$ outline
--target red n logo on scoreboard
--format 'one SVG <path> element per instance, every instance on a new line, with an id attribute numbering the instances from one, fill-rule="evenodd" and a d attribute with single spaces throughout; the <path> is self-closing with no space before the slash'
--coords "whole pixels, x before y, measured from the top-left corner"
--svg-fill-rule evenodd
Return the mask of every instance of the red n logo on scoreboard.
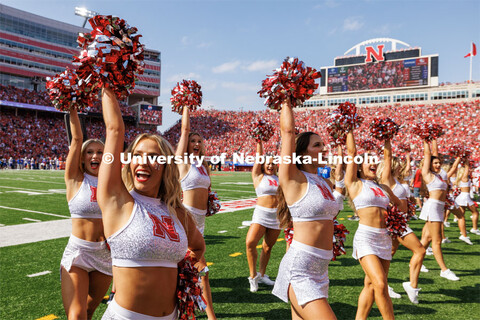
<path id="1" fill-rule="evenodd" d="M 385 59 L 383 55 L 383 53 L 384 45 L 378 45 L 377 47 L 378 51 L 375 51 L 374 47 L 370 46 L 365 47 L 365 48 L 367 55 L 365 62 L 372 62 L 372 55 L 375 57 L 376 61 L 384 61 Z"/>

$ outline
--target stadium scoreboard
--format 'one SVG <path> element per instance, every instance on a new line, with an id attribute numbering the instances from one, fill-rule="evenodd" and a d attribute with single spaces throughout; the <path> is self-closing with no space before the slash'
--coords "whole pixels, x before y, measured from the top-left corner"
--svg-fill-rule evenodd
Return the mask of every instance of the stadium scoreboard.
<path id="1" fill-rule="evenodd" d="M 157 125 L 162 125 L 162 115 L 163 107 L 149 104 L 140 104 L 139 106 L 138 119 L 138 124 Z"/>
<path id="2" fill-rule="evenodd" d="M 421 48 L 409 48 L 401 50 L 393 50 L 388 52 L 384 52 L 385 45 L 364 46 L 365 53 L 336 58 L 333 66 L 320 68 L 322 76 L 320 86 L 320 94 L 332 94 L 341 93 L 360 92 L 368 90 L 381 90 L 434 86 L 438 85 L 438 55 L 433 55 L 421 56 Z"/>

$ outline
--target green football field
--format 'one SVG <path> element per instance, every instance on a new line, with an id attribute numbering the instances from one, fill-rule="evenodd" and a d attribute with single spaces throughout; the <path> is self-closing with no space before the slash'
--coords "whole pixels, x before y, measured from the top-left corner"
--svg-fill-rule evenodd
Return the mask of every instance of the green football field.
<path id="1" fill-rule="evenodd" d="M 424 264 L 431 272 L 420 274 L 420 305 L 412 305 L 402 289 L 402 282 L 408 281 L 408 264 L 411 254 L 407 248 L 400 247 L 392 262 L 389 278 L 389 283 L 403 298 L 393 300 L 396 319 L 457 319 L 461 320 L 480 319 L 480 236 L 469 234 L 474 243 L 471 247 L 458 239 L 459 233 L 456 223 L 451 222 L 451 227 L 445 230 L 452 243 L 442 245 L 446 263 L 462 280 L 455 282 L 439 277 L 440 270 L 432 256 L 426 256 Z M 253 209 L 248 209 L 207 217 L 205 239 L 207 247 L 206 258 L 210 264 L 210 275 L 215 311 L 219 319 L 290 319 L 290 307 L 271 294 L 271 287 L 261 286 L 257 293 L 250 293 L 248 282 L 248 269 L 245 251 L 245 239 L 248 229 L 241 224 L 251 219 Z M 0 320 L 45 319 L 65 319 L 61 297 L 59 275 L 59 263 L 68 237 L 0 248 Z M 31 224 L 68 218 L 63 172 L 51 171 L 24 171 L 0 171 L 0 233 L 10 225 Z M 358 296 L 363 286 L 364 274 L 358 262 L 351 257 L 353 235 L 359 222 L 346 220 L 352 213 L 346 204 L 346 209 L 339 214 L 339 220 L 352 232 L 347 237 L 346 246 L 347 254 L 330 263 L 329 273 L 330 279 L 329 301 L 338 319 L 354 319 Z M 213 189 L 217 191 L 221 201 L 255 198 L 249 173 L 224 173 L 212 176 Z M 286 251 L 282 233 L 274 249 L 266 272 L 271 278 L 275 278 L 281 258 Z M 419 219 L 409 224 L 419 237 L 423 223 Z M 102 303 L 93 318 L 100 319 L 107 306 Z M 382 319 L 375 305 L 370 314 L 370 319 Z M 470 212 L 467 212 L 467 231 L 471 228 Z"/>

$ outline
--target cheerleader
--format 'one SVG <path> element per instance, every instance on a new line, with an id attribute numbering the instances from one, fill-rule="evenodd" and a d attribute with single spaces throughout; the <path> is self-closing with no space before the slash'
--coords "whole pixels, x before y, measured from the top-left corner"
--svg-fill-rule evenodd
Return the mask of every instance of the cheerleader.
<path id="1" fill-rule="evenodd" d="M 410 268 L 410 282 L 404 282 L 403 286 L 411 302 L 418 305 L 418 293 L 420 290 L 418 287 L 418 280 L 422 264 L 425 254 L 425 249 L 420 242 L 411 228 L 407 227 L 403 234 L 392 241 L 392 258 L 396 252 L 400 243 L 409 249 L 413 254 L 409 264 Z M 405 164 L 403 167 L 398 158 L 392 156 L 392 149 L 390 140 L 386 140 L 384 150 L 384 160 L 383 165 L 379 169 L 379 181 L 390 188 L 397 198 L 407 207 L 407 200 L 409 197 L 409 193 L 398 179 L 402 172 L 406 171 Z M 392 288 L 388 286 L 390 298 L 400 298 L 399 294 L 394 292 Z"/>
<path id="2" fill-rule="evenodd" d="M 192 215 L 201 234 L 204 235 L 205 221 L 207 211 L 209 190 L 211 183 L 209 175 L 210 171 L 205 161 L 201 163 L 196 158 L 190 163 L 182 163 L 178 165 L 181 186 L 183 193 L 183 205 Z M 181 130 L 181 135 L 177 147 L 175 155 L 183 157 L 188 156 L 200 157 L 205 155 L 204 144 L 203 138 L 199 134 L 194 132 L 190 132 L 190 123 L 189 108 L 184 106 L 183 110 Z M 211 290 L 209 282 L 209 270 L 206 264 L 206 260 L 203 256 L 196 266 L 201 273 L 201 283 L 203 290 L 203 296 L 207 305 L 207 315 L 210 320 L 216 319 L 214 311 Z"/>
<path id="3" fill-rule="evenodd" d="M 470 197 L 470 190 L 471 186 L 470 173 L 471 175 L 470 165 L 467 159 L 464 166 L 460 168 L 457 175 L 456 184 L 460 189 L 460 193 L 461 192 L 455 200 L 455 203 L 460 207 L 464 214 L 467 208 L 472 212 L 472 220 L 473 226 L 470 232 L 477 235 L 480 235 L 480 231 L 478 229 L 478 220 L 479 216 L 478 211 L 473 201 Z"/>
<path id="4" fill-rule="evenodd" d="M 281 262 L 273 291 L 274 295 L 286 302 L 291 301 L 292 319 L 336 319 L 335 315 L 327 301 L 329 284 L 328 271 L 328 266 L 333 256 L 333 219 L 338 211 L 338 205 L 334 197 L 331 183 L 317 175 L 317 169 L 320 165 L 317 160 L 320 154 L 324 155 L 326 149 L 324 143 L 318 135 L 312 132 L 304 132 L 295 137 L 294 114 L 290 102 L 286 101 L 282 107 L 280 118 L 281 141 L 281 159 L 291 158 L 295 155 L 308 157 L 314 161 L 307 161 L 297 164 L 282 162 L 279 168 L 279 180 L 280 186 L 278 192 L 279 199 L 278 216 L 282 227 L 287 227 L 292 220 L 294 230 L 293 239 L 290 247 Z"/>
<path id="5" fill-rule="evenodd" d="M 97 178 L 105 145 L 101 141 L 92 139 L 85 141 L 82 145 L 83 137 L 79 118 L 76 109 L 70 108 L 70 125 L 72 136 L 70 148 L 66 161 L 65 178 L 68 205 L 72 220 L 72 232 L 61 261 L 61 284 L 63 303 L 68 319 L 91 319 L 95 310 L 104 297 L 112 278 L 111 256 L 105 241 L 102 219 L 102 213 L 97 202 Z"/>
<path id="6" fill-rule="evenodd" d="M 137 136 L 127 149 L 126 154 L 136 158 L 122 167 L 120 159 L 124 141 L 125 129 L 120 109 L 114 92 L 106 88 L 102 92 L 103 117 L 106 127 L 105 155 L 104 162 L 99 173 L 98 202 L 104 217 L 105 232 L 111 252 L 116 291 L 113 301 L 109 305 L 101 320 L 121 320 L 125 319 L 152 320 L 172 320 L 178 318 L 176 289 L 177 285 L 178 263 L 185 257 L 188 248 L 194 258 L 199 259 L 203 256 L 204 241 L 191 216 L 184 208 L 180 199 L 181 192 L 177 167 L 174 163 L 142 162 L 142 156 L 157 157 L 173 157 L 173 150 L 169 143 L 159 135 L 142 134 Z"/>
<path id="7" fill-rule="evenodd" d="M 421 242 L 425 249 L 432 243 L 433 254 L 441 270 L 440 276 L 452 281 L 456 281 L 460 279 L 451 270 L 446 267 L 441 249 L 442 235 L 442 229 L 445 211 L 445 203 L 447 191 L 447 183 L 449 176 L 453 175 L 456 168 L 461 158 L 458 158 L 455 162 L 452 169 L 447 174 L 446 180 L 440 176 L 441 164 L 440 159 L 436 156 L 432 156 L 429 143 L 424 140 L 424 156 L 422 169 L 422 176 L 428 190 L 429 196 L 428 200 L 425 202 L 421 212 L 420 219 L 427 221 L 422 231 Z M 436 150 L 436 141 L 434 140 L 433 146 Z"/>
<path id="8" fill-rule="evenodd" d="M 393 306 L 388 291 L 387 275 L 391 259 L 392 241 L 386 230 L 385 216 L 387 207 L 390 202 L 397 206 L 400 211 L 406 211 L 406 204 L 401 202 L 393 193 L 388 186 L 378 184 L 376 178 L 377 164 L 364 162 L 359 166 L 352 161 L 346 165 L 345 183 L 349 195 L 360 218 L 358 227 L 354 237 L 352 256 L 359 261 L 365 273 L 364 287 L 359 297 L 356 319 L 366 319 L 374 302 L 376 302 L 383 319 L 394 319 Z M 356 155 L 356 146 L 352 129 L 347 135 L 347 154 L 353 159 Z"/>
<path id="9" fill-rule="evenodd" d="M 258 284 L 261 283 L 272 286 L 275 283 L 265 274 L 267 265 L 270 258 L 271 251 L 276 242 L 281 230 L 277 216 L 277 200 L 276 196 L 278 187 L 278 178 L 276 174 L 277 168 L 271 157 L 267 157 L 267 160 L 263 164 L 255 162 L 252 171 L 252 178 L 257 198 L 257 203 L 253 213 L 252 222 L 246 237 L 246 246 L 247 258 L 250 274 L 249 278 L 250 292 L 256 292 L 258 289 Z M 260 259 L 259 271 L 258 274 L 256 268 L 257 258 L 257 244 L 262 237 L 264 237 Z M 262 142 L 258 140 L 256 150 L 257 154 L 263 156 L 263 149 Z"/>

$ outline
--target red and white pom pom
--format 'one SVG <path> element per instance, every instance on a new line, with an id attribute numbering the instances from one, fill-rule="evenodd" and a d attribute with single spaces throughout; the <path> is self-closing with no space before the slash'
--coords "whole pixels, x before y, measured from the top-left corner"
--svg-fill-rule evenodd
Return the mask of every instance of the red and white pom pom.
<path id="1" fill-rule="evenodd" d="M 81 111 L 87 107 L 92 105 L 96 97 L 95 93 L 90 90 L 87 86 L 87 83 L 79 78 L 75 70 L 67 68 L 63 73 L 57 75 L 53 78 L 47 77 L 46 87 L 50 98 L 54 107 L 58 110 L 63 111 L 68 111 L 73 107 L 79 111 Z"/>
<path id="2" fill-rule="evenodd" d="M 216 192 L 209 189 L 208 200 L 207 211 L 206 216 L 211 216 L 219 212 L 221 208 L 221 204 Z"/>
<path id="3" fill-rule="evenodd" d="M 331 143 L 333 146 L 344 145 L 346 144 L 346 136 L 349 131 L 354 129 L 359 128 L 364 119 L 363 117 L 358 114 L 357 109 L 354 103 L 347 102 L 340 104 L 338 108 L 332 111 L 329 115 L 327 119 L 327 124 L 326 128 L 331 138 Z"/>
<path id="4" fill-rule="evenodd" d="M 197 262 L 190 256 L 190 252 L 187 252 L 187 254 L 183 260 L 178 263 L 178 280 L 176 292 L 177 292 L 178 303 L 179 319 L 185 320 L 196 319 L 195 312 L 204 312 L 206 309 L 206 302 L 202 296 L 202 290 L 200 284 L 201 281 L 198 269 L 193 265 Z"/>
<path id="5" fill-rule="evenodd" d="M 381 141 L 388 140 L 392 140 L 394 136 L 399 132 L 400 126 L 395 123 L 392 119 L 388 118 L 375 118 L 370 125 L 370 132 L 373 138 Z"/>
<path id="6" fill-rule="evenodd" d="M 431 141 L 438 138 L 444 134 L 443 128 L 440 125 L 432 123 L 428 123 L 423 121 L 412 125 L 412 132 L 420 137 L 422 140 Z"/>
<path id="7" fill-rule="evenodd" d="M 412 217 L 416 215 L 416 206 L 415 202 L 410 200 L 411 199 L 407 199 L 407 207 L 408 221 L 411 220 Z"/>
<path id="8" fill-rule="evenodd" d="M 253 123 L 251 131 L 251 134 L 256 141 L 258 142 L 262 141 L 266 142 L 267 141 L 273 136 L 274 132 L 274 127 L 264 119 L 258 119 Z"/>
<path id="9" fill-rule="evenodd" d="M 358 147 L 363 149 L 365 151 L 377 151 L 381 148 L 379 147 L 375 140 L 369 139 L 363 139 L 358 142 Z"/>
<path id="10" fill-rule="evenodd" d="M 411 148 L 410 144 L 406 143 L 400 143 L 397 148 L 400 153 L 404 154 L 409 153 L 411 152 Z"/>
<path id="11" fill-rule="evenodd" d="M 183 110 L 183 107 L 189 107 L 192 111 L 201 106 L 202 102 L 202 94 L 201 87 L 196 81 L 192 80 L 183 80 L 173 88 L 171 92 L 172 98 L 171 96 L 172 111 L 177 113 L 182 114 Z"/>
<path id="12" fill-rule="evenodd" d="M 460 144 L 459 144 L 451 146 L 448 153 L 448 154 L 456 158 L 459 157 L 462 159 L 461 163 L 464 164 L 466 164 L 465 163 L 471 155 L 472 151 L 471 149 Z"/>
<path id="13" fill-rule="evenodd" d="M 305 101 L 312 97 L 315 90 L 317 89 L 318 85 L 315 81 L 315 79 L 320 78 L 322 74 L 313 68 L 304 66 L 304 63 L 297 58 L 291 58 L 287 57 L 282 64 L 280 68 L 276 69 L 273 75 L 267 77 L 262 83 L 262 89 L 258 93 L 260 97 L 265 98 L 264 104 L 268 107 L 275 110 L 280 110 L 282 104 L 286 99 L 290 99 L 292 107 L 299 106 Z"/>
<path id="14" fill-rule="evenodd" d="M 292 243 L 294 231 L 293 229 L 293 225 L 292 227 L 286 228 L 282 231 L 284 231 L 285 241 L 290 245 Z"/>
<path id="15" fill-rule="evenodd" d="M 408 213 L 399 211 L 396 206 L 389 205 L 387 208 L 387 213 L 385 218 L 388 234 L 394 239 L 401 236 L 406 230 L 408 221 Z"/>
<path id="16" fill-rule="evenodd" d="M 335 261 L 338 256 L 346 254 L 345 248 L 344 247 L 344 243 L 346 239 L 346 235 L 350 233 L 343 224 L 340 224 L 335 218 L 334 223 L 334 233 L 333 252 L 333 256 L 332 261 Z"/>
<path id="17" fill-rule="evenodd" d="M 119 99 L 123 99 L 130 94 L 131 94 L 135 86 L 135 75 L 144 73 L 144 46 L 140 43 L 139 39 L 142 35 L 136 35 L 137 28 L 129 26 L 126 21 L 120 18 L 111 16 L 97 15 L 89 20 L 93 30 L 86 34 L 80 33 L 77 39 L 78 43 L 82 49 L 81 53 L 78 57 L 74 57 L 74 65 L 78 66 L 78 72 L 84 80 L 90 75 L 98 79 L 100 86 L 110 87 Z"/>

